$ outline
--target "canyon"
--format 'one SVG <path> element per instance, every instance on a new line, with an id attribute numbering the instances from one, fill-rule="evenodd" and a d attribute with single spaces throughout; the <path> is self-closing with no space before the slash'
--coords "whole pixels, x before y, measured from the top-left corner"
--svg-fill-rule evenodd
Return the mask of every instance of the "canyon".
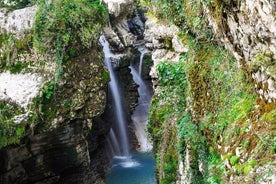
<path id="1" fill-rule="evenodd" d="M 276 149 L 275 119 L 276 89 L 275 85 L 276 37 L 275 2 L 270 0 L 220 1 L 216 0 L 178 1 L 162 1 L 105 0 L 92 2 L 86 0 L 82 2 L 64 2 L 52 1 L 41 3 L 10 1 L 1 3 L 0 16 L 0 183 L 116 183 L 114 177 L 118 183 L 179 183 L 276 183 L 275 153 Z M 151 173 L 143 181 L 144 172 L 136 178 L 131 169 L 147 167 L 146 173 Z M 121 170 L 126 176 L 117 178 L 112 174 Z"/>

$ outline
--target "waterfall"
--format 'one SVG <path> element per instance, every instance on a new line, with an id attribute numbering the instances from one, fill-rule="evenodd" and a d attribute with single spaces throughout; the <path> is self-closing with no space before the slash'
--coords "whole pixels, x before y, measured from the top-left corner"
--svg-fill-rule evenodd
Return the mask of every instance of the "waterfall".
<path id="1" fill-rule="evenodd" d="M 103 35 L 100 38 L 100 43 L 102 44 L 105 57 L 105 63 L 109 71 L 110 75 L 110 79 L 109 85 L 111 92 L 115 105 L 115 107 L 116 117 L 119 134 L 118 136 L 110 135 L 113 140 L 111 142 L 116 143 L 117 141 L 119 145 L 122 150 L 122 155 L 125 156 L 129 156 L 129 145 L 127 133 L 126 128 L 126 121 L 124 115 L 121 99 L 121 97 L 119 89 L 117 80 L 111 63 L 111 55 L 112 55 L 109 47 L 109 43 L 108 43 Z M 118 138 L 118 140 L 113 138 Z M 112 135 L 112 130 L 111 133 Z"/>
<path id="2" fill-rule="evenodd" d="M 131 117 L 134 123 L 135 129 L 135 133 L 139 143 L 141 152 L 145 152 L 149 151 L 152 149 L 152 145 L 149 141 L 146 130 L 148 121 L 148 115 L 150 104 L 151 97 L 151 93 L 148 88 L 143 79 L 141 74 L 142 66 L 143 59 L 146 52 L 142 51 L 139 49 L 141 54 L 140 58 L 139 67 L 139 74 L 133 65 L 132 63 L 130 67 L 134 82 L 139 85 L 138 91 L 139 95 L 138 104 L 139 104 L 135 109 L 134 113 Z"/>
<path id="3" fill-rule="evenodd" d="M 142 77 L 142 70 L 143 60 L 145 52 L 141 52 L 139 66 L 139 76 Z"/>
<path id="4" fill-rule="evenodd" d="M 112 147 L 114 151 L 113 150 L 114 154 L 115 155 L 121 155 L 119 143 L 115 134 L 114 130 L 111 128 L 110 133 L 109 132 L 110 139 L 112 146 Z"/>

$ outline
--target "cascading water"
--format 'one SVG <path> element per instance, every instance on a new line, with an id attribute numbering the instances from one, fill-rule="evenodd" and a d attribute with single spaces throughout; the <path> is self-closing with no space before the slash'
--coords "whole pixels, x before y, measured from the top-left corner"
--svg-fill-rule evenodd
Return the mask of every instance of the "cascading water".
<path id="1" fill-rule="evenodd" d="M 113 155 L 122 155 L 120 149 L 119 143 L 115 134 L 114 130 L 111 128 L 110 131 L 110 135 L 109 133 L 110 138 L 111 146 L 112 144 Z"/>
<path id="2" fill-rule="evenodd" d="M 139 76 L 142 77 L 142 72 L 143 60 L 145 52 L 141 52 L 140 60 L 139 65 Z"/>
<path id="3" fill-rule="evenodd" d="M 120 140 L 118 141 L 120 145 L 119 145 L 122 150 L 122 155 L 125 156 L 129 156 L 129 146 L 127 133 L 126 128 L 126 124 L 125 117 L 124 117 L 122 104 L 120 92 L 118 87 L 118 83 L 112 66 L 111 59 L 111 55 L 112 55 L 110 51 L 109 44 L 106 40 L 103 34 L 100 38 L 100 43 L 102 44 L 105 57 L 105 63 L 109 71 L 110 75 L 110 79 L 109 85 L 112 95 L 115 104 L 116 110 L 115 108 L 117 122 L 118 124 L 119 132 L 119 136 Z"/>
<path id="4" fill-rule="evenodd" d="M 142 78 L 142 65 L 144 57 L 144 56 L 147 52 L 147 51 L 143 49 L 139 49 L 140 53 L 141 53 L 140 57 L 139 68 L 139 74 L 133 65 L 133 62 L 130 66 L 130 67 L 134 82 L 139 85 L 138 92 L 139 94 L 138 105 L 135 109 L 134 113 L 131 117 L 134 123 L 136 136 L 138 140 L 140 146 L 140 150 L 143 152 L 147 152 L 151 150 L 152 149 L 152 145 L 149 141 L 148 137 L 147 136 L 146 129 L 148 121 L 148 115 L 150 104 L 151 97 L 151 93 L 148 88 L 148 87 L 145 83 Z"/>
<path id="5" fill-rule="evenodd" d="M 156 184 L 155 173 L 154 174 L 155 162 L 154 157 L 150 151 L 152 147 L 148 141 L 147 136 L 145 132 L 149 107 L 149 103 L 151 99 L 151 94 L 146 85 L 143 81 L 138 72 L 133 66 L 130 66 L 131 72 L 133 76 L 134 81 L 139 85 L 138 91 L 139 95 L 138 105 L 135 109 L 134 113 L 131 117 L 134 123 L 136 136 L 140 144 L 140 149 L 143 153 L 129 153 L 128 137 L 127 137 L 125 117 L 122 106 L 120 93 L 117 80 L 114 71 L 112 67 L 111 62 L 112 53 L 110 52 L 109 45 L 104 36 L 101 36 L 100 41 L 103 46 L 103 48 L 105 55 L 105 63 L 108 68 L 110 75 L 111 80 L 109 84 L 110 89 L 112 94 L 112 98 L 114 99 L 117 123 L 118 128 L 115 127 L 116 130 L 119 129 L 119 135 L 116 135 L 117 131 L 115 131 L 111 128 L 109 136 L 107 143 L 109 145 L 111 154 L 115 155 L 112 161 L 112 167 L 106 178 L 106 184 Z M 140 56 L 141 60 L 143 60 L 143 56 Z M 144 152 L 148 151 L 148 153 L 144 153 Z M 141 63 L 144 61 L 140 61 Z"/>

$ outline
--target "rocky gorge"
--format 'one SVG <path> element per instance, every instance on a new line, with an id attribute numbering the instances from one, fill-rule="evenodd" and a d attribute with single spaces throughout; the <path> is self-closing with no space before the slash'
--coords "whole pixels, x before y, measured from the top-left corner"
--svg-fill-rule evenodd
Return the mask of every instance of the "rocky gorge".
<path id="1" fill-rule="evenodd" d="M 212 0 L 182 1 L 157 1 L 107 0 L 91 2 L 87 0 L 82 2 L 67 2 L 52 1 L 45 4 L 13 1 L 1 4 L 0 13 L 0 129 L 0 183 L 104 183 L 106 174 L 111 166 L 111 157 L 107 139 L 114 124 L 114 109 L 108 84 L 110 78 L 104 63 L 104 56 L 98 40 L 102 33 L 109 43 L 112 54 L 111 59 L 122 93 L 131 151 L 140 146 L 131 117 L 138 102 L 138 86 L 132 79 L 130 64 L 139 61 L 139 44 L 144 45 L 145 52 L 142 77 L 153 87 L 153 96 L 149 111 L 148 133 L 152 140 L 155 157 L 157 161 L 156 176 L 159 183 L 274 183 L 276 174 L 275 159 L 275 102 L 276 98 L 275 77 L 275 2 L 267 0 L 223 1 Z M 70 13 L 62 12 L 62 7 Z"/>

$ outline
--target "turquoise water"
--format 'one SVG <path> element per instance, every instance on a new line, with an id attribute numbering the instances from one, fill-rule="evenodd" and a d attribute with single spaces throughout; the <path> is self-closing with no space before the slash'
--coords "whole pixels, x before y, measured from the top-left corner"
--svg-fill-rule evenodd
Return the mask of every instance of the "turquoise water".
<path id="1" fill-rule="evenodd" d="M 106 178 L 105 184 L 157 184 L 156 180 L 154 170 L 155 172 L 155 161 L 152 153 L 135 153 L 128 157 L 123 157 L 125 156 L 119 157 L 114 156 L 112 167 Z"/>

